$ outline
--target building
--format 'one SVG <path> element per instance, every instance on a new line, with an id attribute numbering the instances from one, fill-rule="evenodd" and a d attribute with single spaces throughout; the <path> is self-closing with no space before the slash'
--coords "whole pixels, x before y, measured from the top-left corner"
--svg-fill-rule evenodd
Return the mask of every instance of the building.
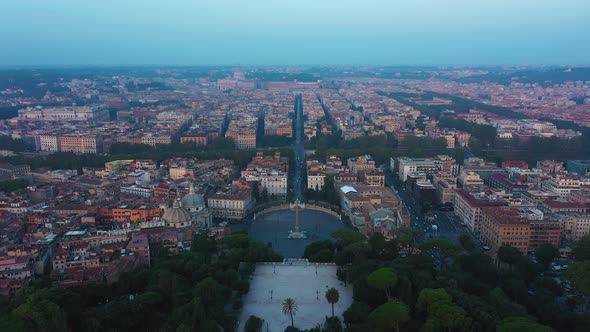
<path id="1" fill-rule="evenodd" d="M 455 192 L 457 188 L 456 181 L 452 179 L 444 178 L 434 182 L 434 186 L 436 190 L 437 202 L 440 204 L 451 204 L 454 202 Z"/>
<path id="2" fill-rule="evenodd" d="M 287 173 L 282 172 L 274 170 L 269 173 L 259 174 L 260 191 L 265 191 L 272 196 L 286 196 L 288 189 L 287 179 L 288 177 Z"/>
<path id="3" fill-rule="evenodd" d="M 252 196 L 252 193 L 249 189 L 236 192 L 217 193 L 207 196 L 207 204 L 214 218 L 229 219 L 235 219 L 240 220 L 246 217 L 246 216 L 254 206 L 255 202 Z"/>
<path id="4" fill-rule="evenodd" d="M 360 182 L 362 182 L 370 186 L 384 186 L 385 184 L 385 178 L 383 170 L 378 168 L 374 168 L 376 169 L 356 173 L 360 175 L 359 183 Z"/>
<path id="5" fill-rule="evenodd" d="M 558 220 L 550 219 L 544 220 L 529 220 L 530 226 L 530 232 L 529 251 L 534 250 L 543 244 L 550 244 L 558 248 L 560 244 L 561 234 L 561 229 L 560 224 Z"/>
<path id="6" fill-rule="evenodd" d="M 0 279 L 14 279 L 21 280 L 30 278 L 32 275 L 32 270 L 27 257 L 0 257 Z"/>
<path id="7" fill-rule="evenodd" d="M 579 190 L 581 186 L 580 180 L 578 177 L 570 176 L 559 175 L 551 178 L 543 182 L 541 186 L 541 190 L 555 194 L 559 196 L 558 200 L 563 202 L 567 201 L 569 193 L 573 190 Z"/>
<path id="8" fill-rule="evenodd" d="M 109 119 L 109 113 L 107 109 L 103 107 L 77 106 L 63 107 L 50 107 L 44 108 L 40 106 L 35 107 L 29 107 L 25 109 L 18 110 L 18 119 L 37 121 L 105 121 Z"/>
<path id="9" fill-rule="evenodd" d="M 64 152 L 85 153 L 94 153 L 102 152 L 102 138 L 98 136 L 88 135 L 64 135 L 59 138 L 60 151 Z"/>
<path id="10" fill-rule="evenodd" d="M 528 190 L 529 186 L 525 184 L 518 183 L 504 174 L 491 174 L 484 179 L 484 183 L 493 188 L 500 189 L 510 193 L 521 192 Z"/>
<path id="11" fill-rule="evenodd" d="M 243 179 L 247 181 L 258 183 L 260 191 L 266 190 L 269 195 L 282 196 L 286 196 L 288 189 L 287 179 L 288 177 L 288 165 L 289 159 L 286 157 L 281 157 L 280 153 L 275 153 L 274 156 L 264 156 L 260 151 L 256 155 L 241 173 Z"/>
<path id="12" fill-rule="evenodd" d="M 202 195 L 195 193 L 195 189 L 193 185 L 191 185 L 188 194 L 183 197 L 181 202 L 183 207 L 191 214 L 192 224 L 202 228 L 209 228 L 212 224 L 212 213 L 207 207 L 204 199 Z"/>
<path id="13" fill-rule="evenodd" d="M 468 172 L 462 171 L 458 178 L 458 184 L 463 187 L 478 186 L 483 186 L 484 182 L 480 176 L 480 175 L 474 172 Z"/>
<path id="14" fill-rule="evenodd" d="M 580 240 L 584 236 L 590 234 L 590 215 L 586 214 L 574 213 L 572 214 L 562 214 L 558 215 L 558 220 L 562 230 L 564 236 L 566 240 L 576 241 Z"/>
<path id="15" fill-rule="evenodd" d="M 131 185 L 131 186 L 120 187 L 120 192 L 124 194 L 126 194 L 147 198 L 153 197 L 154 195 L 155 188 L 151 187 L 152 186 L 147 187 L 135 185 Z"/>
<path id="16" fill-rule="evenodd" d="M 434 173 L 441 172 L 447 172 L 453 175 L 457 175 L 459 171 L 459 167 L 451 157 L 443 155 L 441 155 L 434 158 L 414 158 L 402 157 L 395 159 L 391 158 L 391 168 L 397 171 L 398 177 L 401 181 L 406 181 L 408 173 L 417 172 L 425 173 L 428 178 L 431 178 Z"/>
<path id="17" fill-rule="evenodd" d="M 460 222 L 464 223 L 472 232 L 480 232 L 480 225 L 482 208 L 489 207 L 499 207 L 508 205 L 508 202 L 498 197 L 484 193 L 470 193 L 463 189 L 459 189 L 455 192 L 454 207 L 454 212 Z"/>
<path id="18" fill-rule="evenodd" d="M 349 158 L 347 161 L 347 165 L 350 169 L 352 173 L 356 174 L 361 171 L 370 171 L 375 169 L 375 162 L 371 156 L 367 155 L 363 156 L 353 158 Z"/>
<path id="19" fill-rule="evenodd" d="M 30 166 L 28 165 L 16 165 L 5 163 L 0 163 L 0 176 L 4 175 L 13 178 L 21 177 L 26 176 L 30 174 Z"/>
<path id="20" fill-rule="evenodd" d="M 37 144 L 37 150 L 51 152 L 57 152 L 61 151 L 60 145 L 60 141 L 59 136 L 55 135 L 52 135 L 47 134 L 43 135 L 39 135 L 38 139 L 36 140 Z"/>
<path id="21" fill-rule="evenodd" d="M 482 209 L 481 218 L 481 240 L 491 248 L 496 250 L 503 245 L 509 245 L 516 248 L 523 253 L 527 253 L 529 249 L 530 235 L 530 226 L 528 220 L 519 213 L 518 209 L 512 208 L 487 207 Z"/>
<path id="22" fill-rule="evenodd" d="M 187 210 L 183 208 L 181 203 L 179 199 L 175 199 L 171 208 L 166 208 L 163 215 L 162 214 L 162 219 L 165 223 L 166 227 L 179 228 L 189 227 L 192 223 L 192 216 Z"/>
<path id="23" fill-rule="evenodd" d="M 197 145 L 201 145 L 204 146 L 208 144 L 209 140 L 208 135 L 206 134 L 199 135 L 195 134 L 190 134 L 192 135 L 183 135 L 180 139 L 180 141 L 183 145 L 185 143 L 189 143 Z"/>
<path id="24" fill-rule="evenodd" d="M 325 184 L 326 175 L 322 172 L 323 171 L 317 170 L 313 171 L 308 168 L 307 177 L 307 189 L 315 190 L 317 191 L 322 190 Z"/>

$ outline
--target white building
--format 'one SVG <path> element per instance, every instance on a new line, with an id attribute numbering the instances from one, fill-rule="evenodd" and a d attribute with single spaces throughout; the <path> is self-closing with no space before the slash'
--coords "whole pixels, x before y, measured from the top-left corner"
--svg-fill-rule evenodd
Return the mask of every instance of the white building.
<path id="1" fill-rule="evenodd" d="M 559 217 L 560 226 L 566 239 L 576 241 L 580 240 L 584 236 L 590 234 L 590 215 L 586 214 L 566 214 Z"/>
<path id="2" fill-rule="evenodd" d="M 287 177 L 287 173 L 283 172 L 276 171 L 272 171 L 272 172 L 259 175 L 260 190 L 266 190 L 269 195 L 282 196 L 286 196 L 288 190 Z"/>
<path id="3" fill-rule="evenodd" d="M 218 193 L 211 195 L 207 198 L 207 204 L 212 213 L 213 217 L 227 219 L 243 219 L 248 213 L 255 203 L 251 191 L 242 191 L 235 193 Z"/>
<path id="4" fill-rule="evenodd" d="M 580 179 L 575 177 L 567 176 L 557 176 L 545 181 L 541 185 L 541 189 L 547 192 L 559 195 L 559 201 L 567 201 L 569 193 L 573 190 L 578 190 L 581 186 Z"/>

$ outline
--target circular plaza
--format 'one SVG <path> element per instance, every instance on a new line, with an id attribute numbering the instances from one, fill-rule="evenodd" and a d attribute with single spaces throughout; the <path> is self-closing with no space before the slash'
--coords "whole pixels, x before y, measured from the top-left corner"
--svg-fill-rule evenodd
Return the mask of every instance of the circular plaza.
<path id="1" fill-rule="evenodd" d="M 271 243 L 274 250 L 285 258 L 298 258 L 302 257 L 306 246 L 313 242 L 330 239 L 333 232 L 341 228 L 347 227 L 339 218 L 331 214 L 321 211 L 309 209 L 304 209 L 299 212 L 299 225 L 300 231 L 304 232 L 307 237 L 300 239 L 289 239 L 289 232 L 295 229 L 296 217 L 296 211 L 285 209 L 258 215 L 255 220 L 248 222 L 244 224 L 234 225 L 233 229 L 246 229 L 252 238 L 267 243 Z"/>

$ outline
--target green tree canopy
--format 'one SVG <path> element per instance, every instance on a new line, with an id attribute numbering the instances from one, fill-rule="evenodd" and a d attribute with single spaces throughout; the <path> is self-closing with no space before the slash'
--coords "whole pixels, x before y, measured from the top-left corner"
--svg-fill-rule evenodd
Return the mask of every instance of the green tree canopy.
<path id="1" fill-rule="evenodd" d="M 546 243 L 536 248 L 534 252 L 536 259 L 542 264 L 545 269 L 548 269 L 551 263 L 555 258 L 559 257 L 559 252 L 558 248 L 550 244 Z"/>
<path id="2" fill-rule="evenodd" d="M 438 302 L 451 302 L 451 297 L 444 288 L 439 288 L 435 289 L 429 288 L 425 288 L 420 291 L 417 301 L 416 308 L 419 310 L 426 312 L 430 312 L 434 304 Z"/>
<path id="3" fill-rule="evenodd" d="M 499 323 L 497 327 L 496 332 L 550 332 L 554 331 L 554 330 L 546 326 L 533 321 L 527 318 L 523 317 L 509 317 L 504 319 Z"/>
<path id="4" fill-rule="evenodd" d="M 388 300 L 391 300 L 391 290 L 397 283 L 398 277 L 395 271 L 391 268 L 381 268 L 374 271 L 368 275 L 367 279 L 368 285 L 374 288 L 382 290 L 385 294 Z"/>
<path id="5" fill-rule="evenodd" d="M 585 295 L 590 295 L 590 259 L 585 261 L 576 261 L 571 264 L 568 269 L 565 275 L 572 283 L 576 290 L 581 293 Z"/>
<path id="6" fill-rule="evenodd" d="M 581 238 L 576 244 L 574 248 L 574 259 L 577 261 L 583 261 L 590 260 L 590 235 L 586 235 Z"/>
<path id="7" fill-rule="evenodd" d="M 393 328 L 397 331 L 399 331 L 400 325 L 409 320 L 410 316 L 408 307 L 404 304 L 399 302 L 388 302 L 378 307 L 369 314 L 369 321 L 377 327 L 385 330 Z"/>

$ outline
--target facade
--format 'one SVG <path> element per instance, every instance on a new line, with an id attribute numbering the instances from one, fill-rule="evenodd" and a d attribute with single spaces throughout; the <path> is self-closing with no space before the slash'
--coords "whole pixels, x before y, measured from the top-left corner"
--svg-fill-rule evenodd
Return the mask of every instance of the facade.
<path id="1" fill-rule="evenodd" d="M 259 175 L 260 191 L 266 190 L 269 195 L 282 196 L 286 196 L 288 191 L 287 178 L 288 178 L 287 173 L 276 171 L 272 171 L 272 172 L 264 174 Z"/>
<path id="2" fill-rule="evenodd" d="M 0 257 L 0 279 L 16 279 L 18 280 L 31 278 L 32 274 L 32 270 L 28 262 L 27 257 Z"/>
<path id="3" fill-rule="evenodd" d="M 480 186 L 484 184 L 484 182 L 481 178 L 480 175 L 474 172 L 461 172 L 461 173 L 458 178 L 458 184 L 462 186 L 462 187 L 475 186 Z"/>
<path id="4" fill-rule="evenodd" d="M 146 187 L 135 185 L 130 185 L 132 186 L 120 187 L 120 192 L 123 193 L 140 197 L 147 198 L 153 197 L 154 195 L 155 188 L 151 187 Z"/>
<path id="5" fill-rule="evenodd" d="M 547 220 L 529 220 L 530 224 L 530 232 L 529 251 L 535 250 L 537 248 L 541 245 L 547 243 L 559 248 L 561 234 L 560 223 L 556 220 L 549 219 Z"/>
<path id="6" fill-rule="evenodd" d="M 60 140 L 58 136 L 56 135 L 40 135 L 37 142 L 38 142 L 37 149 L 41 151 L 53 152 L 57 152 L 61 151 L 60 144 Z"/>
<path id="7" fill-rule="evenodd" d="M 190 189 L 188 194 L 183 197 L 181 202 L 183 207 L 191 214 L 192 220 L 193 225 L 198 225 L 196 226 L 203 228 L 212 226 L 212 214 L 210 210 L 206 207 L 205 201 L 202 195 L 195 193 L 194 186 L 191 185 Z"/>
<path id="8" fill-rule="evenodd" d="M 529 249 L 530 233 L 530 226 L 528 220 L 520 215 L 518 210 L 513 208 L 507 208 L 489 207 L 483 209 L 481 219 L 481 240 L 491 248 L 496 249 L 503 245 L 509 245 L 516 248 L 523 253 L 527 253 Z"/>
<path id="9" fill-rule="evenodd" d="M 87 121 L 91 120 L 100 121 L 108 120 L 109 116 L 108 110 L 105 108 L 94 108 L 86 106 L 74 106 L 70 107 L 52 107 L 48 108 L 38 107 L 29 107 L 18 111 L 18 118 L 26 120 L 47 121 Z"/>
<path id="10" fill-rule="evenodd" d="M 584 214 L 575 213 L 573 214 L 563 214 L 558 216 L 559 223 L 563 232 L 564 237 L 568 240 L 574 241 L 578 241 L 584 236 L 590 234 L 590 215 Z"/>
<path id="11" fill-rule="evenodd" d="M 90 136 L 68 135 L 64 135 L 59 138 L 60 151 L 64 152 L 85 153 L 95 153 L 102 152 L 102 139 L 97 136 Z"/>
<path id="12" fill-rule="evenodd" d="M 213 194 L 207 197 L 207 204 L 214 218 L 233 219 L 241 220 L 247 215 L 254 206 L 255 202 L 252 196 L 252 192 L 249 190 L 245 190 L 235 193 L 219 193 Z"/>
<path id="13" fill-rule="evenodd" d="M 569 193 L 573 190 L 579 190 L 581 186 L 579 178 L 575 177 L 567 176 L 557 176 L 543 182 L 541 186 L 542 190 L 555 194 L 559 196 L 558 200 L 563 201 L 567 201 Z"/>
<path id="14" fill-rule="evenodd" d="M 482 208 L 487 207 L 496 207 L 508 205 L 508 203 L 500 199 L 490 199 L 490 197 L 480 193 L 475 196 L 472 194 L 462 189 L 458 189 L 455 194 L 454 205 L 454 212 L 458 219 L 468 227 L 472 232 L 480 232 L 480 225 Z"/>
<path id="15" fill-rule="evenodd" d="M 308 170 L 307 179 L 307 189 L 316 190 L 318 191 L 323 189 L 323 188 L 325 184 L 326 175 L 324 174 L 320 171 L 312 171 Z"/>
<path id="16" fill-rule="evenodd" d="M 456 182 L 452 179 L 441 179 L 434 182 L 434 186 L 436 190 L 437 198 L 437 202 L 440 204 L 451 204 L 454 202 L 455 192 L 457 188 Z"/>
<path id="17" fill-rule="evenodd" d="M 200 136 L 195 135 L 187 136 L 183 136 L 180 138 L 180 142 L 184 144 L 185 143 L 190 143 L 198 145 L 203 145 L 203 146 L 208 144 L 208 137 L 205 133 L 204 135 L 198 135 Z"/>
<path id="18" fill-rule="evenodd" d="M 451 157 L 443 155 L 432 158 L 413 158 L 403 157 L 395 159 L 395 161 L 391 158 L 392 168 L 397 170 L 399 180 L 406 181 L 408 174 L 414 172 L 418 172 L 425 173 L 428 178 L 432 177 L 432 175 L 438 172 L 447 172 L 453 175 L 457 175 L 459 171 L 459 167 Z"/>

